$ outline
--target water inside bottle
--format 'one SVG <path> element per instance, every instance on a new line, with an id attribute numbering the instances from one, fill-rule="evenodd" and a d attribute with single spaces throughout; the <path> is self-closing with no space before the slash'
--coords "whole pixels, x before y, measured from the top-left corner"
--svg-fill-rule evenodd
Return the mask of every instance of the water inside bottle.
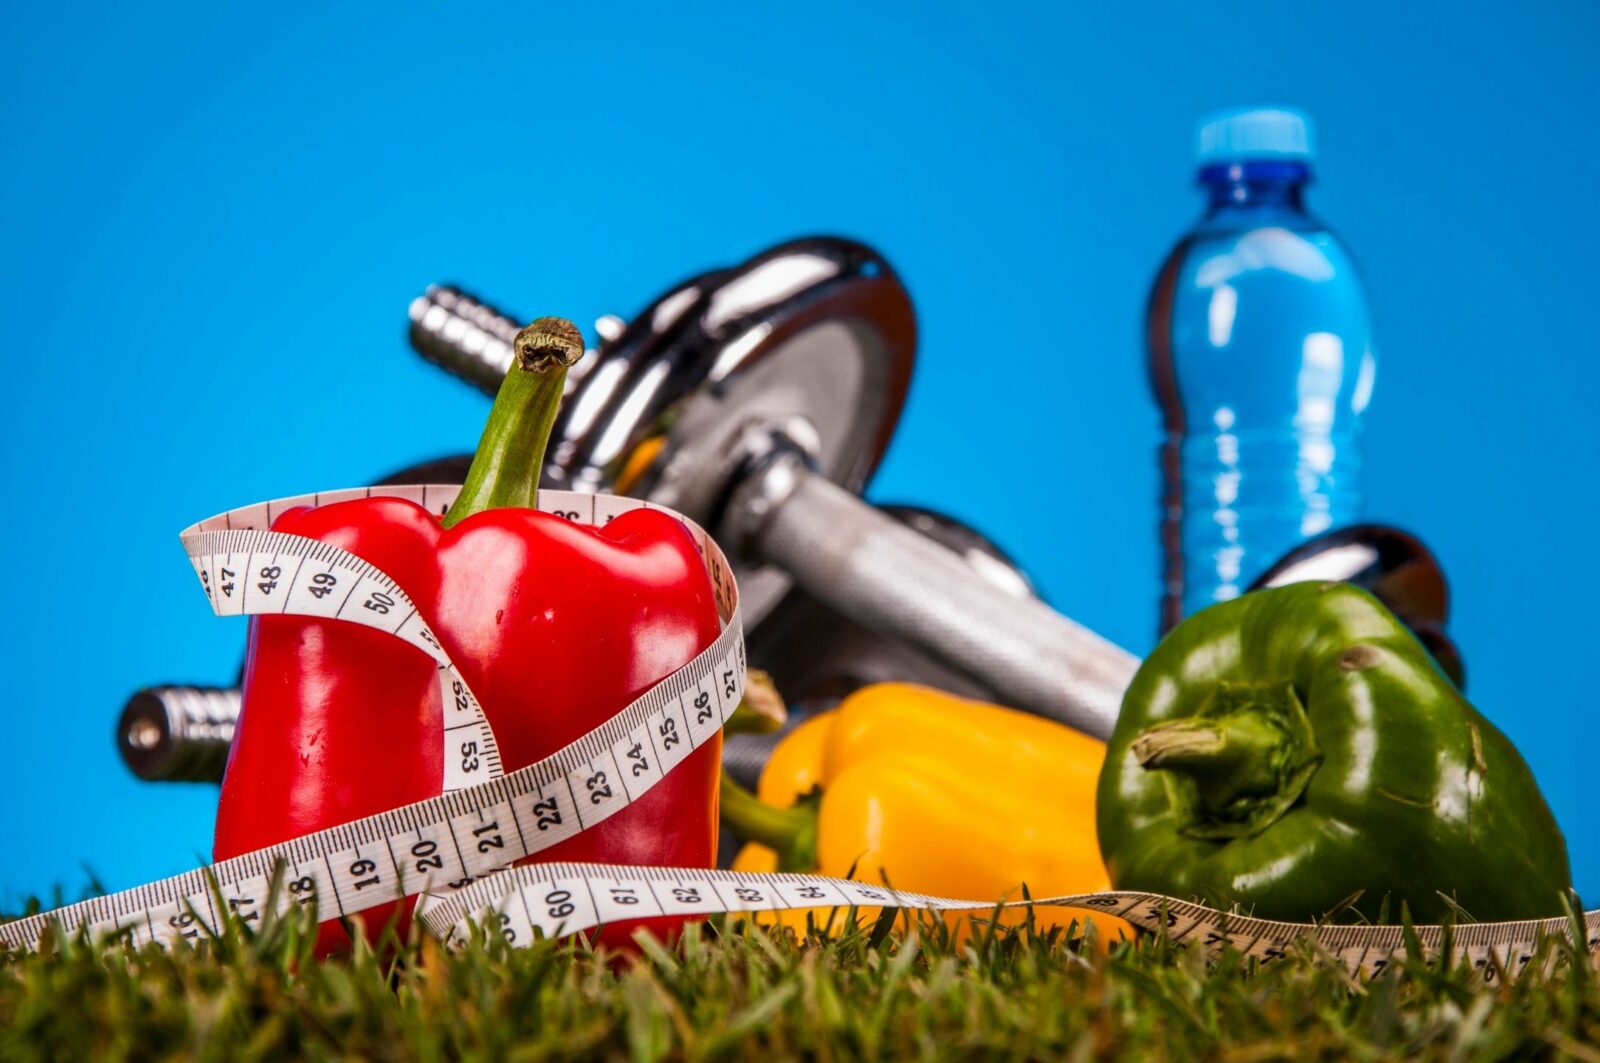
<path id="1" fill-rule="evenodd" d="M 1302 177 L 1238 191 L 1225 175 L 1212 193 L 1212 209 L 1167 259 L 1152 294 L 1149 317 L 1150 370 L 1165 422 L 1162 540 L 1165 557 L 1163 628 L 1213 603 L 1238 596 L 1283 554 L 1314 534 L 1359 520 L 1361 508 L 1359 418 L 1371 395 L 1375 372 L 1366 304 L 1352 260 L 1337 239 L 1305 212 L 1299 198 Z"/>

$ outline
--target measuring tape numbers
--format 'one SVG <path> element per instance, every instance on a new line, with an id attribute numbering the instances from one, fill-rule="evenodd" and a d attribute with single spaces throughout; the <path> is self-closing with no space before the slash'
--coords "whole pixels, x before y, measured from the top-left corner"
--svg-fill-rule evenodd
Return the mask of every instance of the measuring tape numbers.
<path id="1" fill-rule="evenodd" d="M 223 861 L 185 874 L 0 926 L 0 944 L 33 948 L 47 923 L 89 928 L 91 934 L 127 934 L 133 943 L 197 937 L 229 911 L 253 922 L 263 916 L 274 871 L 281 865 L 284 885 L 273 898 L 280 910 L 312 902 L 325 918 L 355 914 L 406 895 L 427 894 L 425 902 L 545 849 L 614 815 L 643 796 L 693 751 L 716 736 L 743 696 L 746 665 L 736 588 L 725 557 L 704 530 L 682 518 L 706 565 L 723 627 L 716 641 L 590 733 L 532 765 L 504 775 L 491 728 L 481 706 L 402 587 L 370 563 L 327 543 L 268 530 L 273 519 L 289 508 L 380 496 L 408 498 L 433 512 L 445 512 L 461 488 L 429 485 L 356 489 L 273 501 L 220 515 L 186 529 L 180 537 L 217 615 L 287 614 L 346 620 L 390 633 L 434 657 L 443 694 L 446 779 L 440 796 Z M 624 497 L 542 491 L 538 506 L 576 522 L 597 526 L 636 508 L 664 508 Z M 456 755 L 465 743 L 475 743 L 472 757 Z"/>
<path id="2" fill-rule="evenodd" d="M 485 878 L 431 907 L 423 918 L 430 931 L 459 948 L 469 942 L 473 923 L 491 927 L 513 945 L 578 932 L 625 919 L 822 908 L 883 907 L 939 912 L 993 912 L 997 902 L 946 898 L 816 875 L 581 864 L 528 864 Z M 1115 916 L 1174 942 L 1197 942 L 1213 957 L 1228 948 L 1263 961 L 1275 960 L 1301 941 L 1313 941 L 1351 970 L 1374 976 L 1407 951 L 1403 926 L 1322 926 L 1255 919 L 1148 892 L 1117 891 L 1006 901 L 998 908 L 1053 907 L 1088 909 Z M 1453 955 L 1492 978 L 1496 968 L 1516 975 L 1537 956 L 1541 939 L 1572 935 L 1571 921 L 1560 917 L 1522 922 L 1463 924 L 1449 929 L 1427 925 L 1413 928 L 1424 955 L 1437 956 L 1448 938 Z M 1589 951 L 1600 950 L 1600 910 L 1583 916 L 1585 939 Z"/>
<path id="3" fill-rule="evenodd" d="M 489 718 L 403 588 L 374 566 L 326 542 L 270 531 L 271 522 L 286 509 L 380 496 L 406 498 L 442 516 L 460 491 L 459 485 L 420 485 L 354 489 L 278 500 L 224 513 L 186 529 L 180 537 L 215 613 L 222 616 L 280 614 L 345 620 L 387 632 L 431 656 L 437 664 L 444 711 L 445 775 L 441 795 L 146 885 L 0 925 L 0 946 L 30 950 L 50 926 L 125 937 L 132 945 L 196 938 L 229 915 L 257 923 L 272 903 L 279 912 L 314 903 L 321 917 L 348 916 L 410 895 L 422 895 L 416 915 L 431 932 L 456 946 L 469 941 L 473 921 L 483 922 L 515 945 L 642 917 L 870 906 L 942 911 L 993 911 L 996 900 L 943 898 L 815 875 L 583 864 L 514 864 L 610 817 L 640 798 L 695 749 L 716 736 L 743 696 L 746 666 L 737 591 L 726 557 L 703 528 L 664 507 L 618 496 L 542 491 L 539 509 L 596 527 L 634 508 L 657 508 L 681 521 L 697 545 L 715 594 L 723 631 L 709 647 L 594 730 L 536 764 L 504 774 Z M 1110 892 L 1005 902 L 1004 907 L 1061 906 L 1105 912 L 1174 941 L 1195 941 L 1213 955 L 1227 948 L 1267 961 L 1307 938 L 1356 971 L 1375 975 L 1406 949 L 1401 926 L 1320 926 L 1259 920 L 1149 893 Z M 1541 938 L 1574 934 L 1572 921 L 1557 919 L 1415 928 L 1416 939 L 1429 956 L 1444 948 L 1487 973 L 1519 971 L 1536 956 Z M 1582 918 L 1583 946 L 1600 952 L 1599 909 Z"/>

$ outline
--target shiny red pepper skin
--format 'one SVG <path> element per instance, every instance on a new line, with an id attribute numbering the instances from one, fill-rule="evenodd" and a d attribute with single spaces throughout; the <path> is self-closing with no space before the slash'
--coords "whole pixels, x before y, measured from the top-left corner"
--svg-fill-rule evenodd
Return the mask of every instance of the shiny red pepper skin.
<path id="1" fill-rule="evenodd" d="M 505 508 L 480 511 L 445 531 L 436 516 L 409 501 L 377 498 L 285 512 L 272 528 L 337 545 L 381 568 L 406 590 L 485 708 L 507 773 L 547 756 L 599 725 L 714 641 L 721 629 L 710 582 L 687 529 L 666 513 L 630 511 L 598 530 L 529 509 Z M 441 708 L 434 661 L 418 650 L 380 632 L 347 622 L 265 615 L 252 621 L 241 716 L 222 786 L 215 835 L 215 857 L 222 859 L 439 794 L 442 782 Z M 601 823 L 537 855 L 536 859 L 711 867 L 716 859 L 720 738 L 702 745 L 641 799 Z M 668 931 L 682 920 L 654 920 L 609 928 L 602 940 L 617 944 L 641 924 Z M 324 923 L 321 944 L 328 951 L 348 940 L 337 922 Z M 365 913 L 369 933 L 383 925 L 393 906 Z"/>

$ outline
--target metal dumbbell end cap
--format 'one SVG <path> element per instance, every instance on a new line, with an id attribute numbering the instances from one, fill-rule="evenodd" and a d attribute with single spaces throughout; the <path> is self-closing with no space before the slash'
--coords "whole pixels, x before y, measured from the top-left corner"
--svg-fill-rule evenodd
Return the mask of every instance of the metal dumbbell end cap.
<path id="1" fill-rule="evenodd" d="M 237 689 L 184 686 L 158 686 L 138 691 L 127 700 L 117 725 L 116 738 L 124 763 L 140 778 L 149 781 L 215 782 L 221 778 L 239 713 L 240 693 Z"/>

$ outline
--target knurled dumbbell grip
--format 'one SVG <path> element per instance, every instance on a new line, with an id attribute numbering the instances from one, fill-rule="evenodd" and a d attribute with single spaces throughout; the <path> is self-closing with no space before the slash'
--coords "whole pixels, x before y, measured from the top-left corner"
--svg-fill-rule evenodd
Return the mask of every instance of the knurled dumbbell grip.
<path id="1" fill-rule="evenodd" d="M 901 525 L 820 476 L 800 470 L 794 487 L 753 530 L 750 546 L 760 559 L 784 569 L 806 591 L 862 624 L 900 637 L 990 687 L 1004 702 L 1056 719 L 1094 737 L 1109 737 L 1123 694 L 1139 663 L 1136 657 L 1039 601 L 1011 597 L 983 580 L 957 554 Z"/>
<path id="2" fill-rule="evenodd" d="M 496 393 L 510 366 L 513 357 L 512 342 L 520 326 L 508 315 L 453 286 L 433 285 L 413 301 L 409 309 L 409 339 L 415 350 L 451 374 L 492 396 Z"/>

